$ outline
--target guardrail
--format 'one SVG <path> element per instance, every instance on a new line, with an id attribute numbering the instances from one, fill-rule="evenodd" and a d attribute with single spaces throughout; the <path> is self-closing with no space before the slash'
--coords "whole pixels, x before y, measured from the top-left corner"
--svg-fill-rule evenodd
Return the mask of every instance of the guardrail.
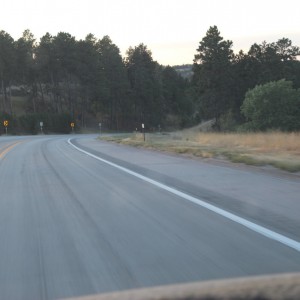
<path id="1" fill-rule="evenodd" d="M 289 274 L 284 274 L 268 276 L 245 277 L 236 279 L 220 280 L 173 285 L 150 288 L 132 290 L 128 290 L 121 292 L 116 292 L 78 298 L 72 298 L 79 300 L 114 300 L 118 299 L 127 300 L 192 300 L 280 300 L 300 300 L 300 273 L 291 273 Z"/>

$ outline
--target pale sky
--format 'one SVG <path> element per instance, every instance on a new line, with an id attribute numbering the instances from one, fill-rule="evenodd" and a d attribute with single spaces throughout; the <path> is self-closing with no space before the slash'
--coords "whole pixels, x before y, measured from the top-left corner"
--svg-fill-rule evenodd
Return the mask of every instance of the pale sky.
<path id="1" fill-rule="evenodd" d="M 47 32 L 55 35 L 60 31 L 67 32 L 79 39 L 83 39 L 89 33 L 93 33 L 98 39 L 108 34 L 114 43 L 119 47 L 123 56 L 128 48 L 143 43 L 152 51 L 153 59 L 164 65 L 188 64 L 192 63 L 199 42 L 204 36 L 210 26 L 217 25 L 223 37 L 233 41 L 234 51 L 237 52 L 241 49 L 248 51 L 249 47 L 255 42 L 259 43 L 263 41 L 274 42 L 283 37 L 290 38 L 294 45 L 300 46 L 300 0 L 279 1 L 275 0 L 204 0 L 111 0 L 1 0 L 0 30 L 8 32 L 14 39 L 18 39 L 25 29 L 30 29 L 38 41 Z"/>

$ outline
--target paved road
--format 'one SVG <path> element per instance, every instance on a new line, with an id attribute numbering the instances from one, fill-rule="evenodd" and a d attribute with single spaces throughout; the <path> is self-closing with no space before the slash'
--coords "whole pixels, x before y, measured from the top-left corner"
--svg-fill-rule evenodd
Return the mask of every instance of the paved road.
<path id="1" fill-rule="evenodd" d="M 38 137 L 0 137 L 0 299 L 53 299 L 140 287 L 201 280 L 286 272 L 300 271 L 300 251 L 294 249 L 260 234 L 226 218 L 161 188 L 80 152 L 68 143 L 69 137 L 74 145 L 108 161 L 115 163 L 151 179 L 220 208 L 300 243 L 300 177 L 275 175 L 259 171 L 193 160 L 96 141 L 94 136 L 43 136 Z"/>

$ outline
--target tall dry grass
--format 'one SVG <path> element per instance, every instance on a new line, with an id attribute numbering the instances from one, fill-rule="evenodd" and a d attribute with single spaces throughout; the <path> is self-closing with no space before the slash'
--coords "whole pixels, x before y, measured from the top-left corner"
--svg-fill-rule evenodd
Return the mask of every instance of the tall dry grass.
<path id="1" fill-rule="evenodd" d="M 134 146 L 160 150 L 195 156 L 195 157 L 210 158 L 214 157 L 228 159 L 233 162 L 237 162 L 254 165 L 271 165 L 278 168 L 292 172 L 300 172 L 300 132 L 290 133 L 278 132 L 256 133 L 225 133 L 199 132 L 199 130 L 191 129 L 165 134 L 146 134 L 146 141 L 143 140 L 143 135 L 139 133 L 135 133 L 130 136 L 105 138 L 121 143 Z"/>
<path id="2" fill-rule="evenodd" d="M 181 140 L 195 142 L 201 146 L 207 146 L 219 148 L 225 148 L 248 149 L 254 151 L 265 153 L 284 152 L 300 155 L 300 132 L 290 133 L 278 132 L 256 133 L 211 133 L 187 131 L 173 133 L 173 138 Z"/>

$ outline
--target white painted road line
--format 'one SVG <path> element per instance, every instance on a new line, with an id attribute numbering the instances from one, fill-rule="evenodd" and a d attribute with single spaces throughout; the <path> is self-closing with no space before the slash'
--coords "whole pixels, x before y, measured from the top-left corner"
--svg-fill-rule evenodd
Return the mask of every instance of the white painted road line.
<path id="1" fill-rule="evenodd" d="M 107 160 L 101 158 L 74 145 L 71 141 L 71 137 L 67 142 L 73 147 L 79 151 L 91 157 L 109 165 L 129 174 L 169 192 L 203 207 L 207 209 L 241 225 L 264 236 L 281 243 L 299 252 L 300 252 L 300 242 L 296 241 L 285 236 L 268 229 L 262 226 L 256 224 L 243 218 L 233 214 L 223 209 L 219 208 L 204 201 L 177 190 L 173 188 L 142 175 L 124 167 L 118 165 Z"/>

